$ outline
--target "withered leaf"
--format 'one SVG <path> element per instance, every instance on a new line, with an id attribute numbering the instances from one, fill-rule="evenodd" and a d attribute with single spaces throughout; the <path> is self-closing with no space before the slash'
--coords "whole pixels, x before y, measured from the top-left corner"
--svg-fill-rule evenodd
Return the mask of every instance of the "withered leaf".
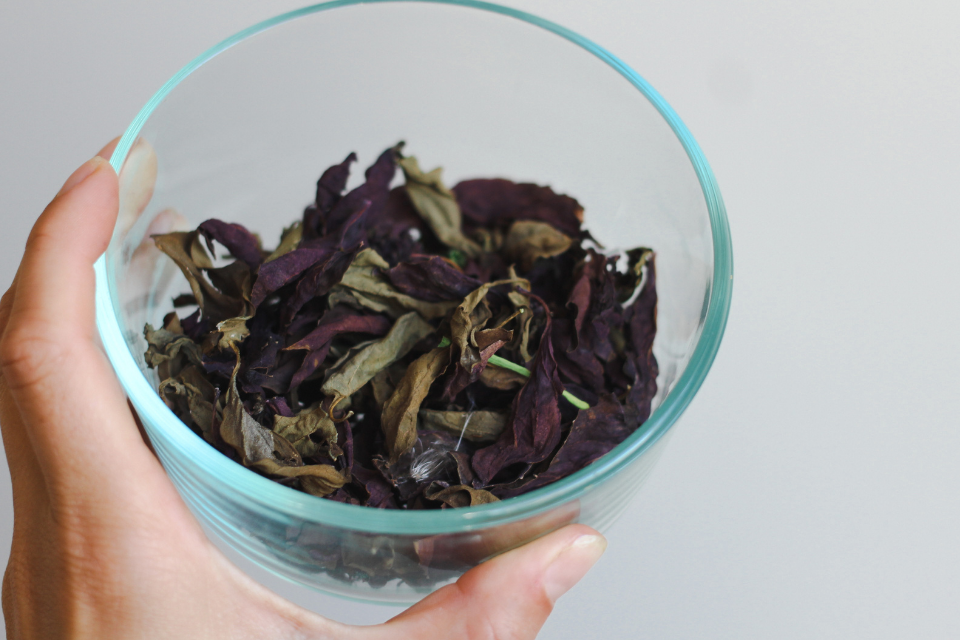
<path id="1" fill-rule="evenodd" d="M 236 451 L 243 465 L 272 473 L 279 467 L 298 467 L 303 465 L 300 456 L 289 442 L 258 423 L 245 409 L 236 384 L 236 377 L 240 367 L 239 358 L 230 381 L 223 411 L 223 419 L 220 425 L 220 437 Z"/>
<path id="2" fill-rule="evenodd" d="M 458 508 L 476 506 L 500 501 L 495 495 L 485 490 L 475 488 L 465 485 L 460 485 L 444 487 L 434 483 L 424 494 L 427 499 L 444 503 L 446 506 Z"/>
<path id="3" fill-rule="evenodd" d="M 344 274 L 339 284 L 332 289 L 330 298 L 331 305 L 344 299 L 335 295 L 339 291 L 344 291 L 348 301 L 352 300 L 354 306 L 364 307 L 380 313 L 385 313 L 393 317 L 399 317 L 411 311 L 417 311 L 424 319 L 434 319 L 446 316 L 452 308 L 458 306 L 456 301 L 431 302 L 418 299 L 397 290 L 382 273 L 391 266 L 372 249 L 364 249 L 356 256 Z"/>
<path id="4" fill-rule="evenodd" d="M 543 461 L 559 443 L 561 432 L 561 418 L 559 408 L 559 398 L 564 388 L 559 378 L 548 325 L 533 364 L 530 378 L 513 401 L 511 418 L 497 442 L 476 452 L 473 459 L 473 469 L 483 484 L 489 484 L 500 471 L 517 462 L 534 463 Z"/>
<path id="5" fill-rule="evenodd" d="M 401 381 L 383 407 L 381 418 L 381 424 L 386 440 L 387 452 L 391 463 L 396 463 L 398 458 L 412 447 L 417 438 L 417 413 L 432 384 L 446 369 L 450 360 L 450 347 L 434 349 L 422 355 L 410 365 Z"/>
<path id="6" fill-rule="evenodd" d="M 380 508 L 429 509 L 470 507 L 522 494 L 581 470 L 624 440 L 649 416 L 656 391 L 656 272 L 651 249 L 628 249 L 623 259 L 587 245 L 579 202 L 545 187 L 499 179 L 465 181 L 447 190 L 439 169 L 426 173 L 396 145 L 380 154 L 357 187 L 345 192 L 354 154 L 323 172 L 300 221 L 285 229 L 275 250 L 263 251 L 259 237 L 243 226 L 210 219 L 193 232 L 157 235 L 157 246 L 174 260 L 187 279 L 191 291 L 175 297 L 175 307 L 199 306 L 182 319 L 173 312 L 164 317 L 162 329 L 145 326 L 146 364 L 156 369 L 164 402 L 192 430 L 242 464 L 288 486 L 337 502 Z M 358 534 L 354 544 L 296 528 L 287 531 L 287 545 L 297 546 L 305 566 L 377 587 L 397 578 L 412 584 L 430 584 L 433 568 L 461 566 L 439 547 Z M 390 189 L 399 163 L 406 185 Z"/>
<path id="7" fill-rule="evenodd" d="M 227 223 L 217 219 L 209 219 L 199 225 L 198 230 L 206 240 L 207 247 L 211 254 L 215 255 L 213 240 L 226 247 L 232 256 L 246 264 L 250 270 L 255 271 L 261 263 L 261 250 L 259 238 L 254 235 L 241 225 L 233 223 Z"/>
<path id="8" fill-rule="evenodd" d="M 193 295 L 204 316 L 214 322 L 218 322 L 228 318 L 243 315 L 247 305 L 242 298 L 229 296 L 216 289 L 204 276 L 203 269 L 212 269 L 213 266 L 200 241 L 200 233 L 195 232 L 176 232 L 154 236 L 155 245 L 176 263 L 187 280 Z"/>
<path id="9" fill-rule="evenodd" d="M 447 246 L 462 252 L 469 257 L 478 255 L 481 251 L 479 245 L 462 234 L 461 225 L 461 213 L 454 194 L 443 184 L 441 176 L 443 170 L 439 167 L 428 173 L 422 172 L 415 157 L 411 157 L 400 159 L 399 163 L 406 179 L 406 189 L 414 206 L 440 240 Z"/>
<path id="10" fill-rule="evenodd" d="M 573 239 L 562 233 L 550 224 L 533 220 L 518 220 L 511 225 L 507 233 L 502 249 L 507 258 L 520 264 L 524 271 L 529 270 L 538 258 L 550 258 L 566 252 L 573 244 Z"/>
<path id="11" fill-rule="evenodd" d="M 414 311 L 398 318 L 388 334 L 381 340 L 371 342 L 359 349 L 355 350 L 332 367 L 322 387 L 322 392 L 328 396 L 338 398 L 349 396 L 366 384 L 377 372 L 403 357 L 422 339 L 434 332 L 434 328 Z"/>
<path id="12" fill-rule="evenodd" d="M 443 430 L 462 436 L 464 440 L 479 443 L 489 443 L 496 440 L 505 428 L 508 416 L 505 412 L 479 410 L 471 411 L 441 411 L 426 409 L 420 409 L 419 414 L 420 423 L 424 429 L 437 430 Z"/>
<path id="13" fill-rule="evenodd" d="M 320 450 L 318 443 L 311 440 L 310 436 L 319 432 L 322 442 L 328 447 L 337 443 L 338 437 L 336 426 L 329 415 L 328 409 L 317 403 L 294 416 L 290 417 L 275 415 L 273 431 L 291 443 L 301 456 L 312 457 Z M 339 408 L 344 409 L 349 408 L 349 399 L 340 403 Z"/>
<path id="14" fill-rule="evenodd" d="M 291 226 L 284 229 L 281 236 L 281 239 L 277 247 L 263 262 L 266 263 L 271 262 L 276 259 L 291 252 L 300 244 L 303 234 L 303 228 L 300 221 L 296 221 Z"/>

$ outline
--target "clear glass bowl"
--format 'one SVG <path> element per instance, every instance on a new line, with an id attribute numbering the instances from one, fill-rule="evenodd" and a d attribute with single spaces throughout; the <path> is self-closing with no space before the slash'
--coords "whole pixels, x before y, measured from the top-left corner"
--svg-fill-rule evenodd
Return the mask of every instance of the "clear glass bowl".
<path id="1" fill-rule="evenodd" d="M 452 580 L 479 562 L 574 520 L 604 530 L 622 512 L 657 459 L 668 431 L 697 392 L 717 352 L 728 314 L 732 281 L 732 253 L 724 208 L 715 180 L 698 146 L 673 110 L 639 75 L 607 51 L 565 28 L 516 10 L 473 1 L 407 2 L 344 0 L 305 8 L 255 25 L 203 53 L 173 77 L 140 112 L 119 143 L 111 161 L 121 176 L 121 216 L 111 245 L 97 265 L 97 314 L 104 346 L 166 470 L 197 517 L 243 555 L 289 580 L 330 593 L 375 602 L 408 603 Z M 650 420 L 610 454 L 570 477 L 520 497 L 481 507 L 417 512 L 381 510 L 336 503 L 281 486 L 225 458 L 184 426 L 157 396 L 155 373 L 144 365 L 143 323 L 159 325 L 173 295 L 188 290 L 185 279 L 143 239 L 153 231 L 193 227 L 210 217 L 243 223 L 271 244 L 313 197 L 313 186 L 322 170 L 355 150 L 360 157 L 351 188 L 380 151 L 402 139 L 426 168 L 443 165 L 447 185 L 468 177 L 502 177 L 545 184 L 577 198 L 585 206 L 585 226 L 609 249 L 652 246 L 658 253 L 659 327 L 654 350 L 660 364 L 659 391 Z M 389 566 L 414 578 L 384 582 L 374 576 Z M 342 570 L 329 569 L 337 557 Z"/>

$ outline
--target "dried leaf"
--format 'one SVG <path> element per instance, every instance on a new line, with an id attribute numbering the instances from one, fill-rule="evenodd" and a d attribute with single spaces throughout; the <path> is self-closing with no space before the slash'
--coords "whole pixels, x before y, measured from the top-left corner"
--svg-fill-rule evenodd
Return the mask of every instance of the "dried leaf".
<path id="1" fill-rule="evenodd" d="M 423 301 L 398 291 L 381 272 L 390 268 L 389 264 L 372 249 L 365 249 L 358 254 L 344 274 L 339 284 L 332 288 L 330 298 L 332 304 L 342 302 L 352 302 L 353 306 L 364 307 L 380 313 L 385 313 L 395 318 L 412 311 L 417 311 L 424 319 L 434 319 L 444 317 L 457 305 L 456 301 L 433 302 Z M 337 292 L 345 292 L 346 296 L 337 296 Z"/>
<path id="2" fill-rule="evenodd" d="M 434 328 L 413 311 L 398 319 L 388 334 L 381 340 L 369 343 L 359 349 L 352 350 L 349 356 L 332 366 L 322 387 L 322 392 L 328 396 L 339 398 L 350 396 L 368 382 L 380 370 L 387 367 L 407 354 L 417 342 L 434 332 Z"/>
<path id="3" fill-rule="evenodd" d="M 233 223 L 227 223 L 217 219 L 209 219 L 199 225 L 198 230 L 206 240 L 207 247 L 212 255 L 215 255 L 213 240 L 226 247 L 232 256 L 246 264 L 251 271 L 256 271 L 261 262 L 261 250 L 259 238 L 254 235 L 241 225 Z"/>
<path id="4" fill-rule="evenodd" d="M 464 236 L 461 227 L 461 213 L 454 194 L 443 184 L 441 176 L 443 170 L 439 167 L 428 173 L 422 172 L 415 157 L 410 157 L 400 159 L 399 163 L 406 179 L 406 189 L 414 206 L 436 235 L 445 245 L 462 252 L 469 257 L 481 254 L 481 248 L 476 243 Z"/>
<path id="5" fill-rule="evenodd" d="M 495 441 L 503 431 L 506 425 L 508 414 L 500 412 L 480 410 L 472 411 L 441 411 L 425 409 L 420 409 L 419 414 L 420 425 L 425 429 L 436 430 L 444 430 L 460 436 L 465 440 L 477 443 L 489 443 Z"/>
<path id="6" fill-rule="evenodd" d="M 401 292 L 423 300 L 435 302 L 461 300 L 472 291 L 481 285 L 480 281 L 466 275 L 448 260 L 440 257 L 429 257 L 414 256 L 411 261 L 402 263 L 388 270 L 386 274 L 391 283 Z"/>
<path id="7" fill-rule="evenodd" d="M 381 425 L 386 441 L 387 451 L 391 464 L 396 463 L 399 457 L 410 449 L 417 440 L 417 413 L 432 384 L 446 369 L 450 360 L 450 347 L 434 349 L 422 355 L 410 365 L 401 381 L 383 407 L 381 418 Z"/>
<path id="8" fill-rule="evenodd" d="M 284 229 L 281 236 L 281 239 L 277 247 L 263 262 L 268 263 L 278 258 L 291 252 L 300 244 L 303 234 L 303 227 L 300 221 L 296 221 L 291 226 Z"/>
<path id="9" fill-rule="evenodd" d="M 238 359 L 228 390 L 223 411 L 223 419 L 220 425 L 220 434 L 224 441 L 236 451 L 240 458 L 242 464 L 274 474 L 277 467 L 299 467 L 303 464 L 299 454 L 288 441 L 262 426 L 245 410 L 236 385 L 236 377 L 240 367 Z"/>
<path id="10" fill-rule="evenodd" d="M 529 270 L 538 258 L 550 258 L 566 252 L 573 244 L 573 239 L 562 233 L 548 223 L 531 220 L 520 220 L 515 222 L 510 226 L 503 245 L 503 252 L 508 259 L 519 263 L 524 271 Z"/>
<path id="11" fill-rule="evenodd" d="M 487 491 L 464 485 L 458 485 L 444 488 L 436 484 L 430 487 L 425 493 L 426 499 L 442 502 L 447 506 L 457 508 L 470 507 L 497 502 L 499 498 Z"/>
<path id="12" fill-rule="evenodd" d="M 478 179 L 459 182 L 453 190 L 465 221 L 479 227 L 508 227 L 514 220 L 536 220 L 550 224 L 566 235 L 575 238 L 583 237 L 580 228 L 583 218 L 583 209 L 575 199 L 557 194 L 550 188 L 526 183 L 516 183 L 502 179 Z"/>
<path id="13" fill-rule="evenodd" d="M 187 280 L 204 317 L 216 322 L 232 317 L 244 315 L 246 305 L 243 299 L 226 295 L 214 287 L 205 277 L 202 270 L 214 267 L 201 244 L 199 232 L 176 232 L 154 236 L 155 245 L 176 263 Z"/>
<path id="14" fill-rule="evenodd" d="M 292 417 L 286 417 L 279 415 L 274 416 L 274 422 L 273 431 L 291 443 L 303 457 L 315 455 L 318 450 L 318 445 L 311 440 L 310 436 L 319 432 L 321 440 L 327 447 L 338 444 L 338 433 L 335 424 L 329 416 L 328 408 L 323 407 L 319 402 Z M 346 410 L 349 406 L 349 398 L 339 404 L 338 408 Z"/>
<path id="15" fill-rule="evenodd" d="M 513 402 L 511 419 L 497 442 L 476 452 L 473 459 L 473 467 L 480 481 L 485 485 L 489 484 L 500 471 L 513 464 L 520 462 L 533 464 L 544 460 L 558 444 L 561 436 L 559 402 L 563 387 L 559 379 L 548 325 L 531 369 L 531 376 Z"/>

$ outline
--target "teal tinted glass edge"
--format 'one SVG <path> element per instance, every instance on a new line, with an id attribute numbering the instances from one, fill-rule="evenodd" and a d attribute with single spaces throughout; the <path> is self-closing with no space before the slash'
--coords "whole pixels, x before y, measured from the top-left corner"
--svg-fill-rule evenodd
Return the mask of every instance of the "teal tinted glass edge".
<path id="1" fill-rule="evenodd" d="M 314 13 L 351 5 L 408 2 L 461 6 L 501 14 L 543 28 L 583 48 L 608 64 L 643 94 L 669 124 L 691 160 L 706 201 L 713 235 L 714 273 L 703 329 L 692 357 L 669 395 L 641 428 L 604 457 L 571 476 L 530 493 L 498 503 L 469 508 L 419 513 L 381 510 L 327 501 L 275 483 L 222 456 L 195 435 L 168 409 L 140 371 L 126 345 L 114 310 L 105 256 L 95 263 L 97 323 L 108 355 L 129 397 L 156 419 L 166 438 L 181 451 L 204 462 L 211 474 L 237 487 L 240 492 L 253 495 L 264 504 L 333 526 L 362 531 L 417 535 L 474 530 L 518 520 L 569 502 L 606 477 L 615 473 L 652 446 L 677 420 L 701 386 L 718 351 L 729 313 L 733 274 L 732 248 L 724 204 L 710 166 L 686 126 L 656 90 L 620 59 L 602 47 L 564 27 L 522 11 L 476 0 L 336 0 L 288 12 L 244 29 L 199 55 L 170 79 L 139 112 L 122 137 L 111 158 L 111 164 L 118 172 L 147 119 L 168 94 L 185 78 L 209 60 L 251 36 L 288 21 Z"/>

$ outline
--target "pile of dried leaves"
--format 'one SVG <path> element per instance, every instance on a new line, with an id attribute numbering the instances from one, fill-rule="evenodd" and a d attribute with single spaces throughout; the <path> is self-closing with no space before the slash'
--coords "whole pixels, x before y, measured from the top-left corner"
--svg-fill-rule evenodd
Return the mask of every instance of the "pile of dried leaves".
<path id="1" fill-rule="evenodd" d="M 582 225 L 582 209 L 576 200 L 545 187 L 499 179 L 467 180 L 448 190 L 438 169 L 424 174 L 414 157 L 403 157 L 400 145 L 385 151 L 366 172 L 366 183 L 344 194 L 354 154 L 324 172 L 317 184 L 316 199 L 271 252 L 264 250 L 258 237 L 241 226 L 211 218 L 192 231 L 155 236 L 156 245 L 180 267 L 192 291 L 173 300 L 175 308 L 198 307 L 188 315 L 167 314 L 162 328 L 145 327 L 148 364 L 158 370 L 162 398 L 185 423 L 226 456 L 281 483 L 340 502 L 386 508 L 468 507 L 518 495 L 577 472 L 621 442 L 648 417 L 656 389 L 657 363 L 652 353 L 657 305 L 653 252 L 640 247 L 622 257 L 602 255 Z M 234 259 L 224 266 L 215 266 L 217 244 Z M 405 178 L 405 185 L 390 189 L 398 165 Z"/>

